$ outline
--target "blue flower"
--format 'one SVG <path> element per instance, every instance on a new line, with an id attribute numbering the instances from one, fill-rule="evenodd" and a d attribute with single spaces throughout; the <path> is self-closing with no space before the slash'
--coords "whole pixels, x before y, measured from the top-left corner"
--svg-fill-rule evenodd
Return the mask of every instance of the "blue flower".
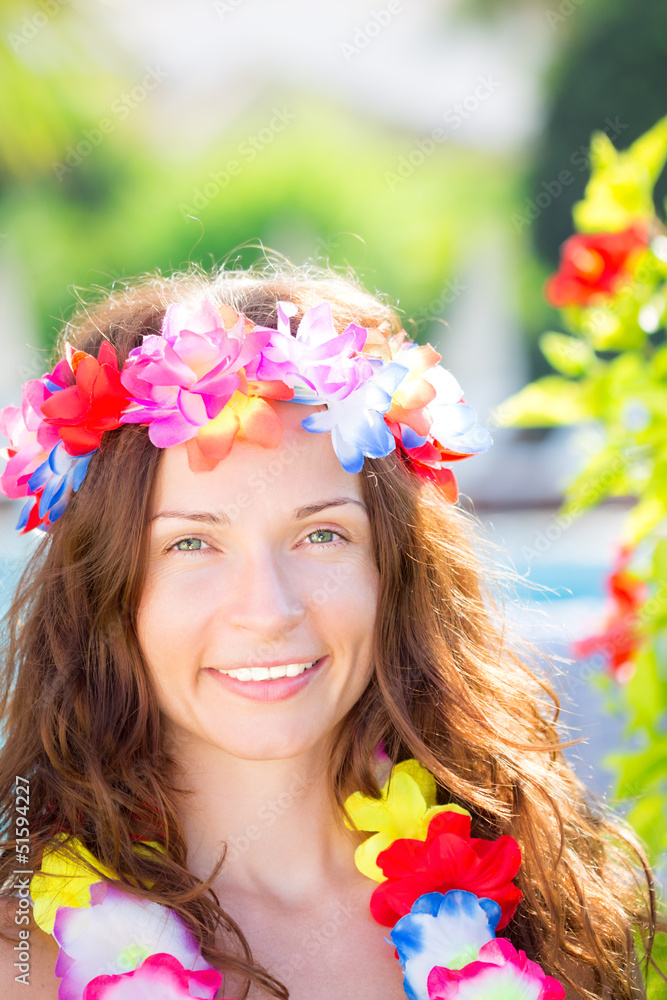
<path id="1" fill-rule="evenodd" d="M 307 398 L 308 394 L 295 388 L 294 402 L 326 403 L 328 409 L 313 414 L 302 421 L 302 425 L 306 430 L 316 433 L 331 431 L 332 443 L 336 454 L 347 472 L 356 473 L 362 468 L 364 456 L 377 458 L 387 456 L 395 447 L 395 440 L 382 415 L 390 409 L 393 393 L 408 373 L 408 369 L 393 362 L 384 363 L 378 359 L 370 359 L 370 363 L 375 370 L 374 374 L 360 387 L 342 399 Z"/>
<path id="2" fill-rule="evenodd" d="M 45 522 L 47 517 L 50 524 L 56 521 L 62 514 L 72 493 L 78 490 L 85 476 L 91 458 L 97 448 L 82 456 L 70 456 L 60 441 L 49 453 L 48 458 L 33 472 L 28 482 L 28 486 L 32 495 L 42 488 L 43 491 L 39 500 L 38 514 L 41 522 Z M 30 513 L 38 499 L 33 495 L 24 506 L 21 512 L 17 528 L 21 529 L 27 524 Z M 38 527 L 45 527 L 44 523 L 40 523 Z"/>
<path id="3" fill-rule="evenodd" d="M 480 948 L 495 937 L 495 930 L 501 915 L 501 907 L 495 902 L 462 890 L 451 890 L 444 894 L 436 892 L 424 894 L 416 900 L 410 913 L 398 920 L 391 933 L 391 940 L 398 950 L 400 963 L 404 971 L 404 989 L 409 1000 L 428 1000 L 427 979 L 434 966 L 459 969 L 476 960 Z"/>

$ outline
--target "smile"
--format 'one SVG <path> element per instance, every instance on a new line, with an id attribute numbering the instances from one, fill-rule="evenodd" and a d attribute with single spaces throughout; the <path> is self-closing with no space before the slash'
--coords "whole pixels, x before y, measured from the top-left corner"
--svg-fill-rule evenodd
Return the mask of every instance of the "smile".
<path id="1" fill-rule="evenodd" d="M 299 663 L 284 664 L 268 667 L 245 667 L 229 670 L 219 669 L 217 672 L 243 682 L 256 682 L 298 676 L 316 664 L 318 660 Z"/>
<path id="2" fill-rule="evenodd" d="M 244 667 L 228 669 L 216 668 L 205 668 L 204 672 L 213 678 L 216 683 L 239 697 L 256 702 L 278 702 L 291 698 L 310 685 L 332 662 L 331 655 L 325 655 L 315 660 L 256 667 Z"/>

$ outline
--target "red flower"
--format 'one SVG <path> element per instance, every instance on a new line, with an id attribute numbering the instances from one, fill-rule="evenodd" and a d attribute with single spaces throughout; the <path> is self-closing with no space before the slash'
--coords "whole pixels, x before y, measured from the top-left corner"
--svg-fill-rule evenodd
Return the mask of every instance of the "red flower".
<path id="1" fill-rule="evenodd" d="M 99 446 L 104 432 L 120 426 L 120 415 L 130 401 L 130 395 L 121 383 L 118 362 L 115 351 L 111 344 L 104 340 L 96 358 L 81 351 L 74 352 L 71 359 L 71 369 L 75 380 L 74 384 L 53 393 L 40 407 L 46 423 L 55 426 L 67 452 L 73 456 L 86 454 Z"/>
<path id="2" fill-rule="evenodd" d="M 399 422 L 394 421 L 386 421 L 394 437 L 397 451 L 404 456 L 406 461 L 413 473 L 423 480 L 434 482 L 449 503 L 455 504 L 459 496 L 458 484 L 452 469 L 439 463 L 456 461 L 471 456 L 453 452 L 443 448 L 435 441 L 427 441 L 422 445 L 408 449 L 404 446 Z"/>
<path id="3" fill-rule="evenodd" d="M 545 290 L 547 300 L 558 308 L 570 305 L 586 305 L 597 296 L 613 294 L 622 280 L 630 274 L 632 261 L 637 252 L 646 248 L 648 244 L 648 232 L 645 227 L 635 225 L 619 232 L 605 232 L 586 235 L 576 234 L 566 240 L 561 249 L 561 260 L 558 272 L 548 280 Z"/>
<path id="4" fill-rule="evenodd" d="M 512 882 L 520 866 L 522 853 L 513 837 L 503 836 L 494 841 L 470 837 L 470 816 L 448 811 L 437 815 L 431 820 L 426 841 L 399 839 L 378 855 L 377 863 L 387 877 L 373 893 L 370 906 L 374 919 L 382 925 L 393 926 L 399 918 L 409 913 L 415 901 L 423 894 L 436 891 L 443 894 L 452 889 L 460 889 L 497 901 L 502 911 L 498 927 L 502 928 L 509 922 L 522 898 L 522 893 Z"/>
<path id="5" fill-rule="evenodd" d="M 620 550 L 614 568 L 607 581 L 607 588 L 612 599 L 612 609 L 607 618 L 603 633 L 573 643 L 574 655 L 580 658 L 588 658 L 600 653 L 606 657 L 608 670 L 617 682 L 624 682 L 630 679 L 634 670 L 635 654 L 641 645 L 642 637 L 639 629 L 638 610 L 647 598 L 648 590 L 647 584 L 626 569 L 632 557 L 632 549 L 624 545 Z"/>

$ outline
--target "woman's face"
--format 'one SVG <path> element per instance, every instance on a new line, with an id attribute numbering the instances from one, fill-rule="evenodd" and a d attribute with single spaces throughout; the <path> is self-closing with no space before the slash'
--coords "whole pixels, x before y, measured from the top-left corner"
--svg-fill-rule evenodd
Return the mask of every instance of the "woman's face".
<path id="1" fill-rule="evenodd" d="M 234 756 L 247 759 L 280 759 L 304 752 L 326 738 L 362 694 L 370 678 L 372 637 L 376 612 L 378 579 L 368 515 L 362 500 L 360 476 L 346 473 L 335 455 L 329 434 L 313 434 L 300 428 L 305 409 L 297 403 L 273 403 L 285 430 L 280 446 L 272 450 L 237 440 L 228 456 L 211 471 L 195 473 L 189 469 L 185 444 L 165 449 L 157 475 L 146 585 L 138 614 L 139 641 L 150 670 L 168 731 L 178 741 L 212 744 Z"/>

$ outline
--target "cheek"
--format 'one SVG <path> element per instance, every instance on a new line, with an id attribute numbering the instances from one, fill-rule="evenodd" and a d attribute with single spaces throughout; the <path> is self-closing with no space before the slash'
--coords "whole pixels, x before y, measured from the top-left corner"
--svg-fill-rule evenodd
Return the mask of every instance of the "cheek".
<path id="1" fill-rule="evenodd" d="M 148 667 L 158 683 L 161 677 L 170 670 L 170 666 L 183 662 L 184 656 L 195 654 L 196 638 L 200 631 L 197 613 L 202 611 L 202 605 L 192 599 L 192 594 L 186 589 L 175 587 L 168 579 L 153 581 L 147 588 L 141 600 L 137 617 L 137 633 L 141 650 Z"/>
<path id="2" fill-rule="evenodd" d="M 310 610 L 333 639 L 333 645 L 344 645 L 350 653 L 355 654 L 359 668 L 365 667 L 370 660 L 377 610 L 379 586 L 378 574 L 374 565 L 342 563 L 335 566 L 329 566 L 326 573 L 319 580 L 309 596 Z"/>
<path id="3" fill-rule="evenodd" d="M 341 676 L 342 686 L 340 693 L 342 709 L 346 712 L 352 708 L 362 696 L 372 677 L 374 666 L 373 650 L 377 609 L 378 582 L 374 574 L 370 574 L 357 581 L 355 586 L 348 590 L 343 601 L 338 609 L 333 628 L 341 637 L 347 654 L 344 658 L 347 668 Z"/>

